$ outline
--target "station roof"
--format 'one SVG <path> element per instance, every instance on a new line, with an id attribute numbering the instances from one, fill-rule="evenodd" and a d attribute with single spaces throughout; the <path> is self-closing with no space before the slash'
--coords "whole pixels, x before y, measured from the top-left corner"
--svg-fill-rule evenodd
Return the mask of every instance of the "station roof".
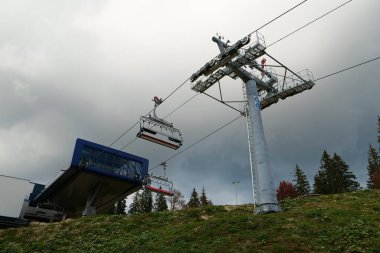
<path id="1" fill-rule="evenodd" d="M 122 198 L 142 188 L 142 179 L 147 174 L 148 164 L 148 160 L 144 158 L 136 156 L 94 143 L 84 140 L 78 139 L 75 146 L 74 153 L 71 165 L 68 169 L 62 171 L 51 184 L 50 184 L 38 195 L 31 201 L 31 205 L 49 202 L 64 208 L 69 217 L 81 215 L 86 205 L 87 199 L 95 189 L 99 189 L 96 199 L 95 204 L 97 210 L 101 210 L 117 200 Z"/>

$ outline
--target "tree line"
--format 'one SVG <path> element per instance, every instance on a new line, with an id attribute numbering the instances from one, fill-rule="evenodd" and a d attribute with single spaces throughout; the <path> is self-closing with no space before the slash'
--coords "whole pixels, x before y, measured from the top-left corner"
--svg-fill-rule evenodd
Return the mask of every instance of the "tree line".
<path id="1" fill-rule="evenodd" d="M 287 198 L 292 198 L 313 193 L 316 194 L 330 194 L 348 192 L 354 191 L 360 189 L 360 184 L 356 181 L 356 177 L 349 169 L 349 167 L 342 157 L 336 153 L 330 154 L 324 149 L 321 157 L 319 169 L 314 177 L 313 190 L 305 174 L 298 164 L 295 165 L 294 178 L 293 182 L 285 181 L 280 181 L 277 191 L 277 199 L 280 200 Z M 173 211 L 188 208 L 193 208 L 212 205 L 212 201 L 207 198 L 204 187 L 200 196 L 194 187 L 188 202 L 185 201 L 184 196 L 179 190 L 173 189 L 174 196 L 167 198 L 162 194 L 157 193 L 153 201 L 153 194 L 145 188 L 142 192 L 138 192 L 134 195 L 132 204 L 130 204 L 128 214 L 151 212 Z M 370 144 L 368 150 L 368 163 L 367 170 L 368 176 L 367 189 L 380 189 L 380 116 L 377 117 L 377 130 L 378 134 L 377 139 L 377 148 Z M 125 214 L 126 206 L 126 199 L 120 199 L 104 212 L 108 213 Z"/>
<path id="2" fill-rule="evenodd" d="M 188 202 L 185 201 L 184 196 L 179 190 L 175 189 L 173 191 L 173 196 L 167 197 L 160 193 L 155 193 L 155 197 L 153 200 L 153 193 L 146 188 L 141 191 L 136 192 L 130 205 L 127 213 L 126 210 L 126 199 L 122 199 L 117 201 L 102 213 L 115 214 L 129 214 L 146 213 L 155 212 L 174 211 L 189 208 L 193 208 L 213 205 L 211 200 L 206 196 L 205 188 L 203 186 L 201 195 L 199 196 L 195 188 L 194 187 Z"/>
<path id="3" fill-rule="evenodd" d="M 320 167 L 317 173 L 314 177 L 313 193 L 318 194 L 330 194 L 348 192 L 354 191 L 360 189 L 360 185 L 356 180 L 356 176 L 350 171 L 348 166 L 339 155 L 335 153 L 331 155 L 324 149 L 320 162 Z M 302 195 L 307 195 L 311 193 L 311 188 L 306 176 L 300 167 L 296 164 L 293 183 L 288 181 L 281 181 L 277 189 L 277 199 L 280 200 L 287 198 L 291 198 Z M 376 148 L 370 144 L 368 150 L 368 161 L 367 172 L 368 174 L 367 189 L 380 189 L 380 116 L 378 116 L 377 123 L 378 126 L 377 131 L 378 132 L 377 141 L 378 147 Z"/>

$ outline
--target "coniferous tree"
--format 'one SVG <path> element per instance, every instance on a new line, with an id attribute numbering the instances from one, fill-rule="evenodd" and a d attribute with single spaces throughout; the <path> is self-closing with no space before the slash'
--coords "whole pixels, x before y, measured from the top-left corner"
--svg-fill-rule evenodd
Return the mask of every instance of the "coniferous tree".
<path id="1" fill-rule="evenodd" d="M 334 154 L 332 158 L 332 162 L 334 167 L 337 171 L 337 180 L 340 184 L 338 188 L 336 189 L 341 190 L 337 192 L 351 192 L 360 189 L 360 185 L 356 180 L 356 176 L 349 170 L 349 166 L 344 162 L 340 156 L 335 153 Z"/>
<path id="2" fill-rule="evenodd" d="M 376 150 L 372 145 L 369 145 L 368 156 L 368 164 L 367 168 L 369 179 L 367 182 L 367 188 L 372 189 L 376 188 L 375 187 L 374 182 L 374 176 L 377 171 L 380 170 L 380 159 L 379 154 Z"/>
<path id="3" fill-rule="evenodd" d="M 129 209 L 128 214 L 132 214 L 141 213 L 142 211 L 142 201 L 141 194 L 139 192 L 135 192 L 137 193 L 134 195 L 133 201 L 130 205 Z"/>
<path id="4" fill-rule="evenodd" d="M 119 200 L 118 200 L 115 205 L 115 213 L 118 214 L 125 214 L 126 204 L 126 199 L 124 198 Z"/>
<path id="5" fill-rule="evenodd" d="M 141 211 L 144 212 L 149 213 L 147 212 L 152 212 L 153 208 L 153 201 L 152 192 L 150 191 L 146 188 L 145 187 L 141 195 Z"/>
<path id="6" fill-rule="evenodd" d="M 310 194 L 310 185 L 305 174 L 304 173 L 299 167 L 296 163 L 295 174 L 295 178 L 297 179 L 293 180 L 296 184 L 295 185 L 298 195 L 306 195 Z"/>
<path id="7" fill-rule="evenodd" d="M 326 151 L 324 151 L 321 160 L 321 165 L 320 169 L 317 174 L 314 178 L 314 189 L 315 193 L 324 194 L 330 194 L 335 193 L 348 192 L 356 190 L 360 188 L 359 183 L 355 181 L 356 177 L 349 169 L 348 165 L 342 160 L 340 156 L 335 153 L 331 158 Z"/>
<path id="8" fill-rule="evenodd" d="M 179 190 L 175 189 L 173 189 L 173 195 L 170 199 L 169 197 L 170 209 L 172 211 L 179 210 L 185 207 L 186 203 L 184 197 L 184 196 Z"/>
<path id="9" fill-rule="evenodd" d="M 156 194 L 156 196 L 154 206 L 154 211 L 158 212 L 167 211 L 168 209 L 168 207 L 165 196 L 162 194 Z"/>
<path id="10" fill-rule="evenodd" d="M 332 191 L 330 188 L 329 178 L 328 176 L 330 165 L 330 157 L 326 150 L 324 150 L 320 163 L 320 169 L 317 174 L 314 178 L 314 184 L 313 188 L 315 193 L 324 194 L 330 193 Z"/>
<path id="11" fill-rule="evenodd" d="M 205 192 L 205 188 L 203 186 L 202 191 L 202 193 L 200 198 L 200 202 L 201 206 L 207 206 L 209 205 L 209 201 L 208 200 Z"/>
<path id="12" fill-rule="evenodd" d="M 187 205 L 187 207 L 192 208 L 200 207 L 200 201 L 198 197 L 198 193 L 196 191 L 194 187 L 189 201 Z"/>

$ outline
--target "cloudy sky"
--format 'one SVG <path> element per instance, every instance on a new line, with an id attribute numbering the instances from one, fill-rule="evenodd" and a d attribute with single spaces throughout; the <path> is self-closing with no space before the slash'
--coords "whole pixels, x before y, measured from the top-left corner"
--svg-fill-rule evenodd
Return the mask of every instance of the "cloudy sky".
<path id="1" fill-rule="evenodd" d="M 210 40 L 217 33 L 234 42 L 301 1 L 294 0 L 284 1 L 269 0 L 207 1 L 150 0 L 138 1 L 93 1 L 3 0 L 0 15 L 0 174 L 24 178 L 40 183 L 47 183 L 55 177 L 59 171 L 69 166 L 76 138 L 82 138 L 108 146 L 122 133 L 134 124 L 151 109 L 153 96 L 165 97 L 205 63 L 218 54 L 217 45 Z M 377 115 L 380 115 L 379 60 L 318 82 L 313 89 L 278 103 L 264 110 L 262 115 L 275 183 L 281 180 L 292 180 L 296 162 L 304 170 L 312 185 L 323 150 L 341 155 L 362 184 L 367 180 L 366 170 L 368 143 L 375 144 Z M 268 48 L 267 52 L 295 71 L 310 69 L 317 78 L 375 57 L 380 56 L 380 35 L 378 31 L 380 2 L 376 0 L 356 0 L 284 40 Z M 235 202 L 234 180 L 240 180 L 237 189 L 239 203 L 251 203 L 252 197 L 247 138 L 244 118 L 240 119 L 181 154 L 168 161 L 167 175 L 174 181 L 176 187 L 188 198 L 193 187 L 200 191 L 203 185 L 208 196 L 215 204 L 230 204 Z M 236 117 L 238 113 L 200 94 L 168 118 L 183 134 L 185 148 Z M 336 0 L 309 0 L 298 8 L 261 30 L 267 45 L 346 1 Z M 139 139 L 127 147 L 125 151 L 148 158 L 151 168 L 179 152 Z M 157 115 L 163 117 L 195 94 L 187 83 L 157 109 Z M 241 82 L 227 77 L 222 82 L 226 98 L 239 99 L 241 95 Z M 134 128 L 112 147 L 119 149 L 134 139 L 138 129 Z M 152 172 L 162 176 L 162 168 L 157 168 Z"/>

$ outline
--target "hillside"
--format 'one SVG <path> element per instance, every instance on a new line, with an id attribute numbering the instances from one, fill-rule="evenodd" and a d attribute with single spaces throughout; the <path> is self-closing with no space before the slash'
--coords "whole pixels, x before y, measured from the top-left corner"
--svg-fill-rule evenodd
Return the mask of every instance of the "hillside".
<path id="1" fill-rule="evenodd" d="M 152 213 L 131 216 L 121 215 L 102 215 L 71 220 L 60 223 L 50 224 L 35 224 L 30 227 L 0 230 L 0 252 L 380 252 L 380 191 L 364 191 L 342 194 L 300 198 L 281 202 L 284 212 L 262 215 L 253 215 L 253 206 L 222 207 L 217 206 L 200 209 L 190 209 L 177 212 Z"/>

